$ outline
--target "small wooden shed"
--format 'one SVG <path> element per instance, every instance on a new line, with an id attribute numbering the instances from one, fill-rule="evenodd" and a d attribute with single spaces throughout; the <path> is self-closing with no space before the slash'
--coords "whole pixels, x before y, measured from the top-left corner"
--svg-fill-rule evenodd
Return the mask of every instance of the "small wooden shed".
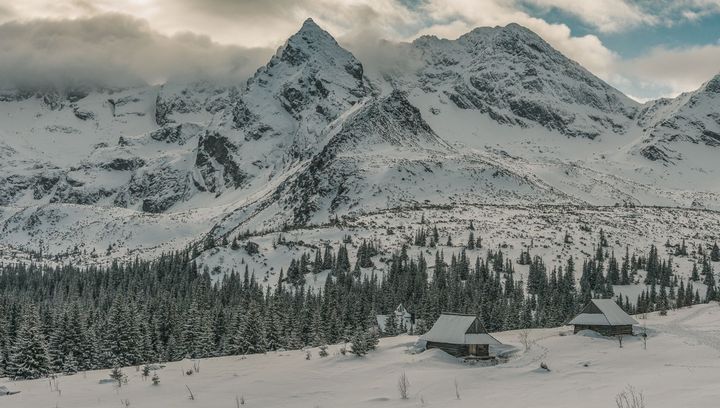
<path id="1" fill-rule="evenodd" d="M 438 348 L 456 357 L 489 357 L 489 345 L 500 345 L 501 343 L 487 332 L 484 326 L 480 320 L 476 315 L 471 315 L 451 313 L 442 313 L 431 329 L 424 335 L 420 338 L 426 341 L 426 349 Z"/>
<path id="2" fill-rule="evenodd" d="M 571 320 L 569 324 L 574 325 L 574 333 L 584 330 L 592 330 L 606 336 L 631 335 L 633 334 L 632 326 L 638 322 L 621 309 L 617 303 L 611 299 L 592 299 L 583 309 L 580 314 Z"/>
<path id="3" fill-rule="evenodd" d="M 412 333 L 415 328 L 415 323 L 414 316 L 406 310 L 402 303 L 393 311 L 396 321 L 398 328 L 403 328 L 405 333 Z M 376 315 L 376 324 L 381 333 L 387 334 L 386 331 L 386 325 L 389 315 Z M 392 333 L 393 335 L 396 333 Z"/>

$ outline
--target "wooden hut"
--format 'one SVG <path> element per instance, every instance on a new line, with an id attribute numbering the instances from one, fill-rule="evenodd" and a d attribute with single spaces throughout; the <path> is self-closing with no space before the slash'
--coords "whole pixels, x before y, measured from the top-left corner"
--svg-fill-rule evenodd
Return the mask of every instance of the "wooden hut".
<path id="1" fill-rule="evenodd" d="M 574 333 L 584 330 L 592 330 L 606 336 L 631 335 L 633 334 L 632 326 L 639 323 L 621 309 L 615 301 L 611 299 L 592 299 L 583 309 L 580 314 L 571 320 L 569 324 L 574 325 Z"/>
<path id="2" fill-rule="evenodd" d="M 413 315 L 407 311 L 403 304 L 401 304 L 394 310 L 395 319 L 399 332 L 412 333 L 415 328 L 415 320 Z M 376 325 L 382 334 L 386 334 L 386 324 L 390 315 L 376 315 Z M 398 334 L 396 333 L 388 333 L 391 335 Z"/>
<path id="3" fill-rule="evenodd" d="M 420 338 L 426 341 L 426 349 L 438 348 L 456 357 L 489 357 L 489 345 L 500 345 L 501 343 L 489 334 L 482 323 L 477 316 L 451 313 L 442 313 L 431 329 L 424 335 Z"/>

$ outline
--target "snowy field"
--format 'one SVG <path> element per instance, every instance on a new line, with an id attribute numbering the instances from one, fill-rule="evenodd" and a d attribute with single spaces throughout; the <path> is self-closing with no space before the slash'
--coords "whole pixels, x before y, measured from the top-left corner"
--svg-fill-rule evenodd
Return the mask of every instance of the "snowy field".
<path id="1" fill-rule="evenodd" d="M 340 346 L 330 347 L 330 357 L 318 358 L 318 349 L 311 349 L 312 357 L 308 362 L 304 351 L 279 352 L 245 357 L 224 357 L 199 361 L 200 372 L 189 376 L 182 373 L 194 367 L 192 361 L 172 362 L 157 372 L 161 382 L 157 387 L 144 380 L 134 367 L 124 368 L 129 381 L 119 389 L 111 384 L 99 384 L 99 380 L 108 378 L 109 370 L 95 371 L 59 378 L 54 392 L 48 379 L 18 382 L 0 379 L 0 385 L 21 393 L 0 398 L 2 408 L 55 407 L 63 408 L 142 407 L 236 407 L 242 400 L 247 407 L 474 407 L 488 406 L 517 407 L 614 407 L 616 395 L 630 385 L 643 393 L 647 408 L 674 407 L 715 407 L 718 403 L 720 376 L 720 305 L 713 303 L 671 312 L 666 317 L 650 314 L 635 331 L 645 325 L 649 334 L 646 351 L 639 338 L 626 338 L 622 349 L 615 340 L 572 335 L 569 327 L 531 330 L 530 337 L 535 342 L 527 353 L 521 349 L 518 331 L 492 334 L 503 343 L 516 346 L 519 350 L 508 362 L 495 366 L 481 366 L 462 363 L 438 350 L 413 355 L 406 351 L 417 340 L 413 335 L 382 339 L 379 349 L 362 358 L 337 353 Z M 398 378 L 404 371 L 410 383 L 408 400 L 401 400 L 397 387 Z M 551 371 L 539 370 L 540 362 L 545 362 Z M 187 387 L 193 392 L 195 399 L 190 401 Z M 456 381 L 460 398 L 456 397 Z"/>

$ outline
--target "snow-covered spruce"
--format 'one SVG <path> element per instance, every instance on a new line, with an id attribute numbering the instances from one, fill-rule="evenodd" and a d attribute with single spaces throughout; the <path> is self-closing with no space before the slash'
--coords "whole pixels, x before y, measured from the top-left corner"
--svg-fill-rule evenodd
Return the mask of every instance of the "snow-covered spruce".
<path id="1" fill-rule="evenodd" d="M 485 255 L 471 258 L 465 249 L 447 259 L 434 242 L 440 238 L 433 227 L 427 244 L 435 258 L 427 261 L 423 253 L 411 256 L 407 245 L 386 254 L 387 274 L 364 274 L 382 254 L 373 242 L 362 242 L 354 259 L 350 259 L 346 242 L 337 248 L 317 248 L 290 261 L 287 276 L 274 287 L 261 285 L 246 266 L 244 273 L 226 272 L 222 282 L 213 283 L 208 270 L 201 270 L 191 256 L 196 250 L 189 249 L 155 259 L 88 269 L 69 266 L 53 269 L 21 264 L 2 266 L 0 285 L 5 301 L 0 304 L 0 312 L 9 317 L 10 326 L 0 331 L 2 369 L 14 378 L 39 378 L 52 372 L 70 374 L 83 370 L 138 365 L 143 363 L 225 355 L 240 355 L 345 342 L 349 352 L 362 357 L 375 347 L 380 329 L 387 336 L 409 331 L 422 334 L 443 311 L 479 314 L 489 332 L 562 325 L 593 297 L 614 298 L 626 312 L 644 314 L 658 310 L 662 316 L 671 310 L 719 299 L 713 262 L 720 254 L 720 249 L 714 243 L 702 256 L 695 275 L 685 277 L 674 271 L 674 263 L 652 244 L 647 253 L 631 253 L 627 247 L 618 260 L 603 229 L 596 235 L 595 252 L 579 266 L 571 256 L 560 266 L 549 269 L 545 260 L 528 247 L 519 252 L 517 261 L 501 250 L 485 249 Z M 395 310 L 407 308 L 413 314 L 408 328 L 404 311 L 396 321 Z M 323 275 L 322 290 L 315 290 L 310 282 Z M 426 233 L 423 227 L 414 235 L 419 247 Z M 685 243 L 677 245 L 673 253 L 688 251 Z M 632 299 L 628 294 L 631 288 L 643 289 Z M 516 268 L 527 267 L 527 275 L 520 275 Z M 380 326 L 378 315 L 389 315 Z"/>

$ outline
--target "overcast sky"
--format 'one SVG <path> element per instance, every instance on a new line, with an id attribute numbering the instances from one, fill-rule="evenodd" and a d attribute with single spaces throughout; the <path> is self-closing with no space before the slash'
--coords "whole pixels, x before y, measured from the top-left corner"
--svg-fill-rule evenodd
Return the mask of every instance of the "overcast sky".
<path id="1" fill-rule="evenodd" d="M 362 57 L 378 40 L 409 41 L 424 33 L 452 39 L 478 26 L 495 26 L 516 22 L 533 30 L 558 49 L 622 91 L 639 100 L 668 96 L 695 89 L 720 71 L 720 0 L 114 0 L 0 0 L 0 85 L 45 82 L 87 81 L 120 86 L 132 82 L 158 82 L 170 78 L 206 76 L 234 81 L 252 74 L 284 40 L 299 28 L 303 20 L 310 17 L 336 37 L 342 44 Z"/>

